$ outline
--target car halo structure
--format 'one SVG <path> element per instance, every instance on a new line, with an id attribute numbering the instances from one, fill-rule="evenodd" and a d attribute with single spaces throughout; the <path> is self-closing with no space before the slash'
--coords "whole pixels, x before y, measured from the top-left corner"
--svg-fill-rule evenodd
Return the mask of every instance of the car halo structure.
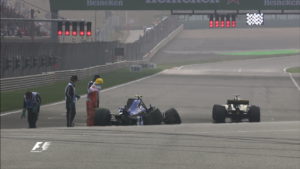
<path id="1" fill-rule="evenodd" d="M 251 122 L 260 122 L 260 107 L 258 106 L 253 105 L 249 105 L 249 100 L 243 100 L 239 98 L 239 95 L 235 95 L 233 99 L 229 99 L 227 100 L 227 104 L 223 105 L 219 105 L 215 104 L 213 107 L 212 114 L 213 121 L 216 123 L 225 123 L 225 118 L 230 118 L 232 122 L 240 122 L 244 119 L 248 119 L 250 123 Z"/>
<path id="2" fill-rule="evenodd" d="M 167 111 L 163 113 L 157 108 L 150 105 L 148 108 L 142 100 L 142 96 L 136 96 L 133 98 L 128 98 L 127 103 L 124 107 L 119 109 L 119 112 L 114 114 L 110 112 L 110 110 L 103 108 L 96 110 L 95 117 L 95 124 L 96 126 L 119 125 L 158 125 L 163 123 L 166 124 L 179 124 L 181 123 L 181 119 L 176 109 L 172 108 L 168 109 Z"/>

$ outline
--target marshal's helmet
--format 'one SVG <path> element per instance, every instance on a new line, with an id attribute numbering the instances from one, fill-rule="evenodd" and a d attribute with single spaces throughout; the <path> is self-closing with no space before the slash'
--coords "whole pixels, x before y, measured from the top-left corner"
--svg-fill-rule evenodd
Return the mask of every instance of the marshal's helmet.
<path id="1" fill-rule="evenodd" d="M 98 85 L 102 85 L 104 82 L 102 78 L 98 78 L 95 80 L 95 84 Z"/>

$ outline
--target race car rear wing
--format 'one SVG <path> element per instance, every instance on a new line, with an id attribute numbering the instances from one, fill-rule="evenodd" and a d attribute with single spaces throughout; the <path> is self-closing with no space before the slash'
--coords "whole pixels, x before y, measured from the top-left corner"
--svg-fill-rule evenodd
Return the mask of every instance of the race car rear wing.
<path id="1" fill-rule="evenodd" d="M 243 104 L 244 105 L 249 105 L 249 100 L 227 100 L 227 104 L 239 105 Z"/>

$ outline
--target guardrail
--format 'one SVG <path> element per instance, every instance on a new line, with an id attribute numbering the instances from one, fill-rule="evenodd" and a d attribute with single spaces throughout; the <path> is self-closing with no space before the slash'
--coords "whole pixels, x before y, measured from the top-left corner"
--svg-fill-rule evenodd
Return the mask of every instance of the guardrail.
<path id="1" fill-rule="evenodd" d="M 60 71 L 47 72 L 45 73 L 35 75 L 5 78 L 0 79 L 0 91 L 7 91 L 27 88 L 39 86 L 53 83 L 58 81 L 62 81 L 68 79 L 72 75 L 77 75 L 80 79 L 92 76 L 95 74 L 111 71 L 121 68 L 126 67 L 132 64 L 139 64 L 149 62 L 154 55 L 163 47 L 169 42 L 178 34 L 183 30 L 183 25 L 180 25 L 179 27 L 170 33 L 167 37 L 162 40 L 149 52 L 145 55 L 143 60 L 131 61 L 125 61 L 114 63 L 79 69 Z"/>
<path id="2" fill-rule="evenodd" d="M 76 75 L 81 79 L 87 77 L 94 76 L 92 75 L 115 70 L 117 70 L 116 69 L 128 66 L 131 64 L 136 63 L 141 61 L 123 61 L 125 62 L 121 62 L 103 65 L 96 66 L 82 69 L 69 70 L 63 71 L 57 71 L 44 73 L 35 75 L 7 78 L 1 79 L 0 86 L 1 84 L 1 91 L 6 91 L 20 89 L 28 88 L 43 85 L 50 84 L 58 81 L 62 81 L 68 79 L 72 75 Z"/>
<path id="3" fill-rule="evenodd" d="M 152 49 L 142 58 L 147 61 L 148 61 L 163 47 L 176 37 L 176 35 L 178 35 L 183 29 L 183 25 L 180 25 L 179 27 L 172 32 L 165 38 L 162 40 Z"/>

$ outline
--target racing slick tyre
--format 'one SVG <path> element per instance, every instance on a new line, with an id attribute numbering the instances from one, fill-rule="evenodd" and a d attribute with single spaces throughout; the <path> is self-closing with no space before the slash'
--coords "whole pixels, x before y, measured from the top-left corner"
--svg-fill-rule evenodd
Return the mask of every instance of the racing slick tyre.
<path id="1" fill-rule="evenodd" d="M 152 110 L 150 110 L 150 112 L 145 114 L 143 118 L 144 125 L 157 125 L 161 124 L 162 120 L 163 122 L 163 117 L 161 111 L 159 109 L 155 108 Z"/>
<path id="2" fill-rule="evenodd" d="M 99 108 L 101 109 L 96 110 L 95 115 L 95 120 L 94 118 L 95 122 L 94 120 L 96 126 L 102 126 L 111 125 L 111 112 L 107 109 L 103 108 Z"/>
<path id="3" fill-rule="evenodd" d="M 213 121 L 216 123 L 224 123 L 225 121 L 226 114 L 226 110 L 224 106 L 220 105 L 215 105 L 213 106 L 212 115 Z"/>
<path id="4" fill-rule="evenodd" d="M 252 105 L 249 109 L 248 113 L 249 115 L 249 122 L 260 122 L 260 107 Z"/>
<path id="5" fill-rule="evenodd" d="M 163 120 L 165 124 L 181 124 L 181 119 L 179 115 L 179 114 L 176 109 L 172 108 L 170 109 L 168 109 L 164 114 L 164 118 Z"/>

